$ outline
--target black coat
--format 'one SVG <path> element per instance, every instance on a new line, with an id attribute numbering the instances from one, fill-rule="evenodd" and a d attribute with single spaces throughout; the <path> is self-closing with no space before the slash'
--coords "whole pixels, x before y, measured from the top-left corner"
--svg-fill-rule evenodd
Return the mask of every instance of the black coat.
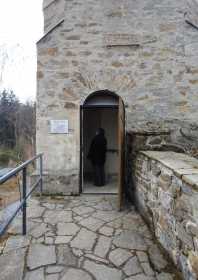
<path id="1" fill-rule="evenodd" d="M 88 159 L 90 159 L 92 163 L 92 164 L 97 165 L 104 165 L 106 159 L 107 141 L 103 134 L 97 134 L 92 141 L 88 155 Z"/>

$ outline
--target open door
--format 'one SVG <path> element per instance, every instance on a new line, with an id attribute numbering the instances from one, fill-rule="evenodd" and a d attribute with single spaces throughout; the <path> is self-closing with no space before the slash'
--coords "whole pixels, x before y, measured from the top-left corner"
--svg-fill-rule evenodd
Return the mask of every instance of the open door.
<path id="1" fill-rule="evenodd" d="M 124 169 L 125 157 L 125 113 L 124 104 L 121 98 L 119 96 L 119 100 L 118 119 L 118 156 L 119 160 L 118 169 L 118 209 L 121 210 L 123 205 L 124 195 L 124 175 L 125 167 Z"/>
<path id="2" fill-rule="evenodd" d="M 80 189 L 79 192 L 82 193 L 83 191 L 83 151 L 84 153 L 83 148 L 83 108 L 81 105 L 80 110 L 80 183 L 79 181 L 80 185 Z"/>

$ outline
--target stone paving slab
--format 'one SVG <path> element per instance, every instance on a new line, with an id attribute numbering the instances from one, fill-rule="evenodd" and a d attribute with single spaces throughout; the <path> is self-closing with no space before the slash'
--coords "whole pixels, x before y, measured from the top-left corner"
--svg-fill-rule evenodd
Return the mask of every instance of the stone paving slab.
<path id="1" fill-rule="evenodd" d="M 62 280 L 70 280 L 68 279 L 75 280 L 92 280 L 92 278 L 87 272 L 83 271 L 84 270 L 70 268 L 66 273 L 61 279 Z"/>
<path id="2" fill-rule="evenodd" d="M 96 241 L 97 235 L 91 231 L 84 228 L 82 228 L 75 238 L 71 241 L 71 247 L 73 247 L 86 250 L 92 250 L 94 245 Z"/>
<path id="3" fill-rule="evenodd" d="M 112 279 L 116 280 L 120 280 L 122 277 L 122 271 L 117 269 L 118 268 L 113 268 L 103 264 L 99 264 L 88 260 L 86 260 L 84 264 L 84 268 L 88 271 L 98 280 L 112 280 Z"/>
<path id="4" fill-rule="evenodd" d="M 79 197 L 62 197 L 62 199 L 46 198 L 31 199 L 29 203 L 28 212 L 30 212 L 28 222 L 29 226 L 27 236 L 23 237 L 19 231 L 20 218 L 19 216 L 12 226 L 11 235 L 8 240 L 3 241 L 0 245 L 2 252 L 0 256 L 0 279 L 5 280 L 119 280 L 173 280 L 175 276 L 176 272 L 163 256 L 152 237 L 147 227 L 139 215 L 132 207 L 119 213 L 116 208 L 116 196 L 97 195 L 89 196 L 84 195 Z"/>
<path id="5" fill-rule="evenodd" d="M 27 271 L 25 278 L 25 280 L 43 280 L 45 279 L 44 272 L 44 268 L 41 268 L 34 271 L 28 272 Z"/>
<path id="6" fill-rule="evenodd" d="M 106 256 L 110 250 L 111 246 L 112 239 L 109 237 L 104 236 L 100 236 L 98 239 L 97 244 L 96 244 L 94 252 L 95 254 L 96 255 L 102 258 L 106 258 Z"/>
<path id="7" fill-rule="evenodd" d="M 111 251 L 110 255 L 109 256 L 110 261 L 117 267 L 118 267 L 124 263 L 131 257 L 132 257 L 132 253 L 127 250 L 126 250 L 119 248 L 114 249 L 116 250 Z"/>
<path id="8" fill-rule="evenodd" d="M 114 238 L 113 239 L 113 244 L 117 246 L 118 247 L 122 248 L 135 250 L 140 251 L 146 251 L 148 248 L 144 238 L 141 234 L 136 231 L 130 231 L 126 230 L 128 231 L 124 231 L 119 235 Z"/>
<path id="9" fill-rule="evenodd" d="M 45 246 L 47 245 L 39 244 L 32 244 L 30 247 L 28 254 L 27 261 L 27 267 L 31 270 L 42 266 L 46 266 L 51 264 L 55 264 L 56 263 L 56 259 L 55 246 L 53 245 Z"/>
<path id="10" fill-rule="evenodd" d="M 25 263 L 25 249 L 20 249 L 18 250 L 3 254 L 0 257 L 0 279 L 3 280 L 22 280 L 24 267 Z"/>
<path id="11" fill-rule="evenodd" d="M 30 242 L 30 238 L 22 236 L 11 236 L 7 241 L 4 249 L 4 253 L 6 253 L 10 251 L 20 249 L 28 246 Z"/>

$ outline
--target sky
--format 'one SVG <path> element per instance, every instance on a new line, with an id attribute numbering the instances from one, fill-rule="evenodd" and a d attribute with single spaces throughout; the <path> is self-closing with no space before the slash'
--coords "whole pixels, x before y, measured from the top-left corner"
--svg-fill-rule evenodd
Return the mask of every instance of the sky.
<path id="1" fill-rule="evenodd" d="M 30 100 L 35 100 L 36 92 L 36 43 L 43 35 L 43 21 L 42 4 L 43 0 L 0 0 L 0 91 L 4 88 L 13 90 L 17 97 L 23 102 Z"/>

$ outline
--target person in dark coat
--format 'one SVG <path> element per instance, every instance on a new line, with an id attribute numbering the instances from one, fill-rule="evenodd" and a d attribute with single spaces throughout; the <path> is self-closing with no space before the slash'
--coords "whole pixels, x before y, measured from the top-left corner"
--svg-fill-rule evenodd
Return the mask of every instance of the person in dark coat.
<path id="1" fill-rule="evenodd" d="M 96 133 L 96 135 L 92 140 L 88 155 L 88 159 L 91 160 L 93 166 L 94 174 L 94 184 L 97 186 L 104 186 L 105 184 L 105 174 L 104 167 L 106 159 L 107 141 L 105 137 L 105 133 L 104 129 L 100 128 L 99 128 Z"/>

